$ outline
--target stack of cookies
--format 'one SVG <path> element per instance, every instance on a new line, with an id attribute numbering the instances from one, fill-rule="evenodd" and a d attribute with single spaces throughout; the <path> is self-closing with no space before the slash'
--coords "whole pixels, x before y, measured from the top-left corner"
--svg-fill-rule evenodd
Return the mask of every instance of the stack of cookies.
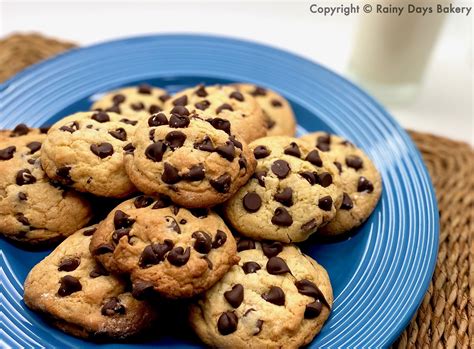
<path id="1" fill-rule="evenodd" d="M 381 177 L 370 159 L 356 146 L 337 136 L 319 132 L 295 138 L 296 121 L 289 103 L 277 93 L 251 84 L 190 87 L 170 97 L 163 89 L 146 85 L 125 88 L 108 93 L 95 102 L 90 110 L 68 116 L 47 129 L 32 129 L 22 124 L 11 131 L 0 131 L 0 231 L 8 238 L 24 244 L 49 246 L 63 240 L 52 253 L 32 269 L 25 282 L 24 302 L 32 309 L 45 314 L 52 324 L 73 335 L 88 338 L 124 339 L 159 323 L 163 301 L 186 299 L 189 309 L 188 320 L 196 333 L 208 346 L 228 348 L 255 347 L 300 347 L 312 341 L 329 316 L 333 303 L 332 289 L 327 272 L 314 260 L 301 252 L 295 243 L 306 241 L 312 234 L 330 236 L 343 234 L 362 224 L 374 210 L 381 193 Z M 115 198 L 119 206 L 109 208 L 106 217 L 95 217 L 90 203 L 98 197 Z"/>

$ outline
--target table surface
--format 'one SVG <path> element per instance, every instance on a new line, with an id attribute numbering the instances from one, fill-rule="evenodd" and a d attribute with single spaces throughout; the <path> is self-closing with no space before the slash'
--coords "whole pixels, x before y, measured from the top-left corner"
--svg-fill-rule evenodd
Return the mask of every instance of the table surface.
<path id="1" fill-rule="evenodd" d="M 35 1 L 0 1 L 0 32 L 2 36 L 19 31 L 37 31 L 50 36 L 72 40 L 82 45 L 95 43 L 110 39 L 147 33 L 200 33 L 224 35 L 256 41 L 288 50 L 322 64 L 347 77 L 347 67 L 351 55 L 354 35 L 362 15 L 324 17 L 309 13 L 309 1 L 277 2 L 235 2 L 219 1 L 196 2 L 132 1 L 119 3 L 110 1 L 92 2 L 55 1 L 51 2 Z M 472 14 L 468 16 L 448 15 L 435 46 L 417 97 L 410 104 L 395 106 L 385 104 L 387 108 L 404 127 L 437 134 L 474 144 L 474 132 L 472 104 L 473 82 L 472 53 Z M 319 1 L 326 4 L 339 5 L 330 1 Z"/>

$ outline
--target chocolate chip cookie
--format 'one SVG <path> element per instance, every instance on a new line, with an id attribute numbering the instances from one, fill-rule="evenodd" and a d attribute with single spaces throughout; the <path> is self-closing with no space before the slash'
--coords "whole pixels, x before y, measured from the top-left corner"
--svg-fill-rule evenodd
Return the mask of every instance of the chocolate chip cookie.
<path id="1" fill-rule="evenodd" d="M 267 129 L 268 129 L 267 136 L 294 136 L 296 132 L 296 120 L 292 108 L 286 99 L 274 91 L 253 84 L 245 83 L 233 84 L 240 91 L 251 95 L 255 98 L 262 109 L 265 118 Z"/>
<path id="2" fill-rule="evenodd" d="M 41 156 L 42 165 L 48 176 L 54 180 L 83 192 L 87 192 L 98 196 L 122 198 L 132 193 L 136 190 L 126 174 L 123 158 L 126 148 L 135 130 L 137 123 L 126 118 L 122 115 L 110 112 L 80 112 L 62 119 L 52 126 L 43 145 Z"/>
<path id="3" fill-rule="evenodd" d="M 190 297 L 208 289 L 220 279 L 238 260 L 235 240 L 222 219 L 215 213 L 207 209 L 199 209 L 189 210 L 173 205 L 168 197 L 140 196 L 124 202 L 114 209 L 100 225 L 93 237 L 90 247 L 92 254 L 111 272 L 130 274 L 135 295 L 144 297 L 153 290 L 169 298 Z"/>
<path id="4" fill-rule="evenodd" d="M 329 224 L 321 228 L 320 232 L 325 234 L 334 235 L 346 232 L 362 224 L 370 215 L 376 206 L 381 194 L 382 188 L 382 180 L 380 174 L 374 164 L 362 150 L 358 148 L 348 141 L 340 137 L 322 132 L 316 132 L 301 137 L 302 140 L 306 141 L 331 157 L 333 162 L 337 167 L 340 174 L 343 193 L 343 199 L 337 211 L 336 216 Z"/>
<path id="5" fill-rule="evenodd" d="M 260 139 L 253 142 L 249 145 L 257 160 L 257 167 L 252 179 L 244 186 L 226 203 L 225 212 L 229 220 L 240 234 L 257 239 L 267 239 L 285 242 L 297 242 L 305 240 L 321 226 L 328 223 L 334 217 L 342 199 L 342 192 L 338 169 L 327 155 L 302 140 L 284 136 L 274 136 Z"/>
<path id="6" fill-rule="evenodd" d="M 53 325 L 72 335 L 85 338 L 94 337 L 109 337 L 120 339 L 134 335 L 149 326 L 156 316 L 156 310 L 146 302 L 135 299 L 127 289 L 127 283 L 123 280 L 108 273 L 103 267 L 96 263 L 89 251 L 89 244 L 96 227 L 90 227 L 79 231 L 69 237 L 58 246 L 54 251 L 39 263 L 31 270 L 25 282 L 24 289 L 24 300 L 27 306 L 34 310 L 46 315 Z"/>
<path id="7" fill-rule="evenodd" d="M 245 184 L 254 171 L 256 162 L 251 151 L 245 142 L 237 135 L 231 134 L 232 125 L 228 120 L 217 117 L 212 117 L 202 112 L 190 112 L 186 107 L 176 106 L 168 113 L 162 112 L 140 121 L 133 140 L 127 148 L 125 159 L 126 170 L 132 182 L 143 192 L 149 194 L 159 193 L 168 195 L 175 203 L 187 207 L 209 207 L 223 202 L 233 195 L 241 186 Z"/>
<path id="8" fill-rule="evenodd" d="M 25 124 L 21 123 L 16 126 L 13 130 L 0 130 L 0 141 L 12 138 L 16 138 L 31 135 L 47 134 L 49 127 L 33 128 L 29 127 Z"/>
<path id="9" fill-rule="evenodd" d="M 129 116 L 133 119 L 149 116 L 162 110 L 165 102 L 170 97 L 165 90 L 145 84 L 142 84 L 138 86 L 127 87 L 108 92 L 93 104 L 91 109 L 97 111 L 114 112 L 122 115 Z"/>
<path id="10" fill-rule="evenodd" d="M 48 244 L 61 239 L 73 233 L 87 224 L 92 217 L 92 213 L 89 202 L 83 196 L 71 189 L 62 187 L 54 183 L 51 183 L 42 168 L 40 156 L 46 136 L 38 129 L 31 129 L 25 126 L 19 126 L 12 131 L 0 131 L 0 232 L 7 237 L 28 244 Z"/>
<path id="11" fill-rule="evenodd" d="M 225 120 L 230 123 L 230 130 L 232 134 L 239 134 L 247 143 L 258 138 L 265 136 L 267 132 L 265 120 L 262 110 L 254 97 L 244 92 L 238 91 L 235 87 L 219 85 L 209 86 L 200 85 L 179 92 L 165 103 L 165 110 L 169 111 L 176 106 L 185 107 L 191 112 L 196 111 L 202 111 L 208 116 Z"/>
<path id="12" fill-rule="evenodd" d="M 330 313 L 333 301 L 333 296 L 329 278 L 325 270 L 311 258 L 301 253 L 297 247 L 269 241 L 258 242 L 242 239 L 238 243 L 240 262 L 236 265 L 212 288 L 205 293 L 190 309 L 190 323 L 197 334 L 208 346 L 222 348 L 298 348 L 311 342 L 315 335 L 319 332 Z"/>

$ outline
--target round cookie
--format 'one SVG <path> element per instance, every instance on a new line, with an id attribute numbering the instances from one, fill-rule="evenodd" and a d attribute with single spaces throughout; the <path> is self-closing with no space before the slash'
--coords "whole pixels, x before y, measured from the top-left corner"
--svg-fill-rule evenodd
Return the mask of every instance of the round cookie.
<path id="1" fill-rule="evenodd" d="M 267 133 L 265 119 L 262 110 L 256 100 L 250 95 L 243 92 L 239 92 L 236 88 L 231 86 L 217 85 L 209 86 L 199 85 L 195 87 L 186 89 L 178 93 L 165 103 L 165 110 L 169 111 L 176 106 L 185 106 L 190 112 L 197 111 L 203 111 L 207 116 L 221 118 L 229 121 L 231 125 L 231 134 L 240 134 L 244 141 L 250 142 L 258 138 L 264 137 Z"/>
<path id="2" fill-rule="evenodd" d="M 169 298 L 177 298 L 190 297 L 208 289 L 224 275 L 238 260 L 235 240 L 222 219 L 215 213 L 206 209 L 189 210 L 172 205 L 168 197 L 139 196 L 133 199 L 128 200 L 117 206 L 99 226 L 91 242 L 90 249 L 93 255 L 111 272 L 130 274 L 135 294 L 145 294 L 154 290 Z"/>
<path id="3" fill-rule="evenodd" d="M 40 156 L 46 136 L 37 129 L 30 129 L 28 133 L 11 137 L 12 131 L 2 131 L 0 137 L 0 232 L 8 238 L 32 245 L 53 243 L 73 233 L 87 224 L 93 215 L 89 202 L 78 193 L 68 188 L 63 188 L 50 182 L 41 165 Z"/>
<path id="4" fill-rule="evenodd" d="M 296 246 L 266 241 L 261 243 L 250 240 L 239 240 L 238 246 L 240 261 L 214 287 L 209 290 L 194 304 L 190 308 L 190 321 L 191 325 L 200 338 L 209 346 L 219 348 L 298 348 L 311 342 L 315 335 L 319 332 L 330 313 L 333 302 L 333 296 L 329 278 L 325 270 L 311 258 L 301 253 Z"/>
<path id="5" fill-rule="evenodd" d="M 162 110 L 165 101 L 170 98 L 170 97 L 165 90 L 145 84 L 142 84 L 138 86 L 127 87 L 108 92 L 92 105 L 91 110 L 99 111 L 114 112 L 123 115 L 133 117 L 134 119 L 149 116 Z"/>
<path id="6" fill-rule="evenodd" d="M 257 159 L 257 167 L 252 179 L 244 186 L 226 203 L 225 210 L 226 216 L 240 234 L 259 240 L 264 239 L 275 240 L 283 242 L 299 242 L 305 240 L 321 226 L 333 219 L 342 199 L 342 194 L 338 170 L 327 155 L 319 151 L 305 142 L 298 139 L 284 136 L 274 136 L 260 139 L 253 142 L 249 145 Z"/>
<path id="7" fill-rule="evenodd" d="M 122 198 L 132 193 L 136 190 L 126 173 L 123 158 L 126 151 L 124 147 L 128 145 L 137 125 L 137 121 L 132 121 L 119 114 L 102 112 L 81 112 L 69 116 L 59 121 L 51 127 L 43 146 L 41 157 L 43 167 L 49 177 L 54 180 L 83 192 L 87 192 L 98 196 Z"/>
<path id="8" fill-rule="evenodd" d="M 239 136 L 230 135 L 231 124 L 226 119 L 212 118 L 202 113 L 196 114 L 190 114 L 186 107 L 173 107 L 171 114 L 163 112 L 156 114 L 147 119 L 141 120 L 131 144 L 131 151 L 125 155 L 125 166 L 129 177 L 139 190 L 148 194 L 160 193 L 170 196 L 174 203 L 187 207 L 209 207 L 223 202 L 233 195 L 241 186 L 245 184 L 254 171 L 256 162 L 251 151 L 245 142 L 241 142 Z"/>
<path id="9" fill-rule="evenodd" d="M 97 337 L 111 337 L 117 339 L 122 339 L 136 334 L 148 327 L 156 317 L 156 312 L 152 306 L 146 302 L 135 299 L 127 289 L 128 285 L 125 281 L 111 275 L 95 262 L 89 251 L 89 243 L 96 227 L 89 227 L 75 233 L 62 242 L 54 251 L 34 267 L 27 276 L 24 287 L 24 301 L 28 307 L 45 315 L 50 319 L 53 325 L 68 333 L 82 338 Z"/>
<path id="10" fill-rule="evenodd" d="M 268 128 L 267 136 L 294 136 L 296 132 L 296 120 L 292 108 L 286 99 L 274 91 L 248 83 L 240 83 L 232 85 L 241 91 L 251 95 L 255 98 L 262 109 L 266 122 L 267 130 Z"/>
<path id="11" fill-rule="evenodd" d="M 331 135 L 324 132 L 314 132 L 301 137 L 300 139 L 308 142 L 327 154 L 333 159 L 334 164 L 338 167 L 340 175 L 343 194 L 343 199 L 337 211 L 336 216 L 330 223 L 320 229 L 319 233 L 331 235 L 341 234 L 361 225 L 370 215 L 376 206 L 381 194 L 382 188 L 382 180 L 380 174 L 372 162 L 363 151 L 344 139 L 335 135 Z"/>

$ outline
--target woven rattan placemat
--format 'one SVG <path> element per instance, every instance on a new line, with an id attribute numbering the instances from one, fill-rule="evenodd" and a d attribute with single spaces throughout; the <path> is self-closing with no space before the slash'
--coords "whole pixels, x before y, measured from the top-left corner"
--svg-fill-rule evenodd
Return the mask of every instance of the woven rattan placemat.
<path id="1" fill-rule="evenodd" d="M 428 290 L 418 311 L 412 321 L 394 345 L 399 348 L 474 348 L 474 327 L 473 310 L 474 286 L 474 152 L 467 144 L 432 135 L 410 131 L 411 136 L 420 149 L 434 184 L 438 201 L 440 214 L 440 244 L 436 269 Z M 37 34 L 16 34 L 0 40 L 0 83 L 30 65 L 75 46 L 70 43 L 47 38 Z"/>

